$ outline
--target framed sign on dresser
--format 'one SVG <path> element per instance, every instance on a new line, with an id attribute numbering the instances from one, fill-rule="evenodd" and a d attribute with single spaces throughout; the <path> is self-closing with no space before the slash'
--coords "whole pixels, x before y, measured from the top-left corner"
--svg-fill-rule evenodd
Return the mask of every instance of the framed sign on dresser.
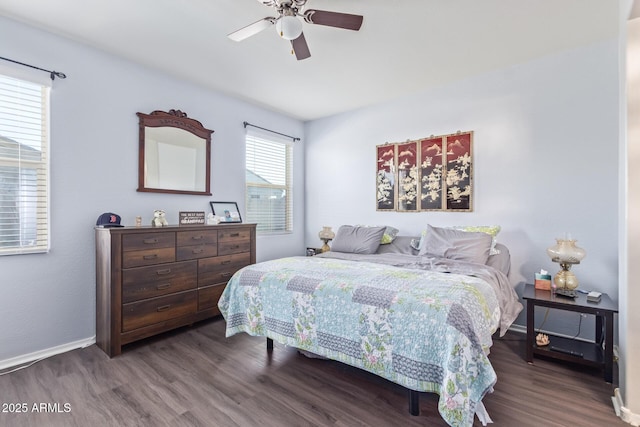
<path id="1" fill-rule="evenodd" d="M 256 224 L 225 224 L 217 225 L 191 226 L 95 228 L 96 250 L 96 344 L 110 357 L 119 355 L 126 344 L 202 320 L 219 315 L 218 300 L 231 276 L 242 267 L 256 263 Z"/>

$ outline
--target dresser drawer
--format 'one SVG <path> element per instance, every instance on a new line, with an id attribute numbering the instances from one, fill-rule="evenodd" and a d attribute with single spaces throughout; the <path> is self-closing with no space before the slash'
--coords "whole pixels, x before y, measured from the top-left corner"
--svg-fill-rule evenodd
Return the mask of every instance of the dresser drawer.
<path id="1" fill-rule="evenodd" d="M 123 268 L 130 268 L 163 263 L 174 262 L 175 260 L 175 247 L 170 247 L 166 248 L 162 248 L 143 250 L 124 252 L 122 254 L 122 262 Z"/>
<path id="2" fill-rule="evenodd" d="M 155 297 L 186 290 L 195 289 L 197 278 L 197 261 L 173 263 L 127 269 L 123 270 L 122 287 L 122 299 L 123 303 L 127 303 L 143 299 Z"/>
<path id="3" fill-rule="evenodd" d="M 218 230 L 218 241 L 221 242 L 250 241 L 251 234 L 249 230 L 243 229 L 231 229 L 227 230 Z"/>
<path id="4" fill-rule="evenodd" d="M 175 247 L 176 238 L 174 232 L 167 232 L 161 233 L 158 232 L 154 233 L 130 234 L 122 236 L 122 251 L 134 251 L 161 248 L 170 248 Z"/>
<path id="5" fill-rule="evenodd" d="M 212 308 L 216 308 L 219 300 L 225 288 L 225 284 L 221 284 L 217 285 L 213 285 L 198 289 L 198 310 L 200 311 Z"/>
<path id="6" fill-rule="evenodd" d="M 230 279 L 233 274 L 241 268 L 250 264 L 250 252 L 230 255 L 220 256 L 214 258 L 200 259 L 198 262 L 198 286 L 205 286 L 220 283 L 225 283 Z"/>
<path id="7" fill-rule="evenodd" d="M 251 235 L 249 230 L 243 229 L 232 229 L 228 230 L 218 230 L 218 255 L 226 255 L 250 251 Z"/>
<path id="8" fill-rule="evenodd" d="M 216 245 L 207 244 L 188 246 L 182 246 L 177 248 L 177 261 L 187 260 L 191 260 L 208 257 L 215 257 L 218 253 L 218 249 Z"/>
<path id="9" fill-rule="evenodd" d="M 215 230 L 202 230 L 200 231 L 181 231 L 177 233 L 177 246 L 191 246 L 201 244 L 209 244 L 216 245 L 218 238 L 218 232 Z"/>
<path id="10" fill-rule="evenodd" d="M 237 254 L 235 253 L 250 252 L 250 242 L 248 239 L 247 241 L 225 242 L 224 243 L 220 242 L 218 246 L 218 254 L 220 255 Z"/>
<path id="11" fill-rule="evenodd" d="M 127 332 L 132 330 L 175 318 L 192 314 L 197 310 L 197 290 L 178 293 L 126 304 L 122 306 L 122 332 Z"/>

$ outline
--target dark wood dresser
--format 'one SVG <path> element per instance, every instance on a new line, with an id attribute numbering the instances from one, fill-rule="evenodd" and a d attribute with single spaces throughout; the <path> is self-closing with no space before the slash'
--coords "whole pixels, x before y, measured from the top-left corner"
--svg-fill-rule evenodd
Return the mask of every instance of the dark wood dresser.
<path id="1" fill-rule="evenodd" d="M 256 261 L 255 224 L 224 224 L 220 225 L 194 226 L 96 228 L 96 341 L 99 348 L 112 357 L 120 354 L 123 345 L 163 332 L 220 314 L 217 304 L 227 282 L 236 271 Z"/>

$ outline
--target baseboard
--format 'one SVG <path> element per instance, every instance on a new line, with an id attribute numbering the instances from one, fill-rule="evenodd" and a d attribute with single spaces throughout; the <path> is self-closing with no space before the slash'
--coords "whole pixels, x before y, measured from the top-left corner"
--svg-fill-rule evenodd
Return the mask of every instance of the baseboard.
<path id="1" fill-rule="evenodd" d="M 526 326 L 514 324 L 512 324 L 509 328 L 508 330 L 514 332 L 524 334 L 526 334 Z"/>
<path id="2" fill-rule="evenodd" d="M 640 414 L 634 413 L 624 406 L 622 396 L 619 388 L 614 388 L 614 396 L 612 396 L 612 401 L 617 415 L 624 421 L 630 424 L 635 427 L 640 427 Z"/>
<path id="3" fill-rule="evenodd" d="M 27 354 L 21 355 L 10 359 L 0 360 L 0 371 L 7 370 L 7 369 L 27 364 L 31 362 L 43 359 L 79 348 L 83 348 L 93 344 L 96 342 L 95 336 L 92 337 L 72 342 Z"/>
<path id="4" fill-rule="evenodd" d="M 535 333 L 539 333 L 539 332 L 560 337 L 584 342 L 593 343 L 595 341 L 568 335 L 546 330 L 540 330 L 536 329 Z M 527 330 L 525 325 L 512 324 L 509 328 L 509 331 L 515 332 L 517 333 L 526 334 Z M 614 345 L 614 352 L 616 351 L 616 347 Z"/>

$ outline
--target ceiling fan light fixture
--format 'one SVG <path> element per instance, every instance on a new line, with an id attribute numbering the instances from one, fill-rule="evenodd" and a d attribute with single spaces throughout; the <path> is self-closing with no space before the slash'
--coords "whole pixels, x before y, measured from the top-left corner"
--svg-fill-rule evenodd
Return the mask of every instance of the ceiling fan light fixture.
<path id="1" fill-rule="evenodd" d="M 302 33 L 302 22 L 294 16 L 286 15 L 279 18 L 276 23 L 276 29 L 279 35 L 283 38 L 287 40 L 294 40 L 298 38 Z"/>

